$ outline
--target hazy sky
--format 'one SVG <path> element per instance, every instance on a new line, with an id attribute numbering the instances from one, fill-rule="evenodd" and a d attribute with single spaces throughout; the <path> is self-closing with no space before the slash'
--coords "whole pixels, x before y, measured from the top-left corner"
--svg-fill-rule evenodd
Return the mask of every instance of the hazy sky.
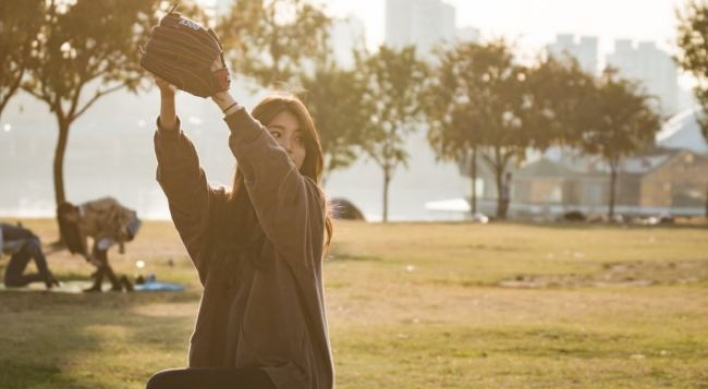
<path id="1" fill-rule="evenodd" d="M 600 54 L 607 54 L 613 51 L 613 43 L 615 39 L 651 40 L 667 51 L 673 50 L 673 41 L 675 37 L 676 21 L 674 11 L 677 6 L 685 4 L 687 0 L 442 0 L 455 6 L 457 11 L 457 28 L 471 26 L 479 29 L 484 37 L 493 37 L 504 36 L 516 42 L 518 46 L 531 52 L 554 40 L 557 33 L 572 33 L 578 35 L 591 35 L 600 37 Z M 375 47 L 383 42 L 385 34 L 385 0 L 312 0 L 326 5 L 331 14 L 338 16 L 355 15 L 366 24 L 369 47 Z M 206 3 L 212 2 L 216 0 L 199 0 Z"/>
<path id="2" fill-rule="evenodd" d="M 450 0 L 446 2 L 455 6 L 457 10 L 457 27 L 473 26 L 479 28 L 484 36 L 496 36 L 503 35 L 510 38 L 519 39 L 522 45 L 539 46 L 555 37 L 556 33 L 570 33 L 599 36 L 603 40 L 601 51 L 607 52 L 612 50 L 612 40 L 619 38 L 628 38 L 638 40 L 654 40 L 666 48 L 675 35 L 675 24 L 674 10 L 677 5 L 684 4 L 685 0 Z M 354 14 L 365 22 L 370 43 L 376 45 L 384 40 L 385 8 L 385 0 L 318 0 L 327 4 L 328 8 L 336 15 Z"/>
<path id="3" fill-rule="evenodd" d="M 674 9 L 688 0 L 442 0 L 455 6 L 457 10 L 457 27 L 473 26 L 479 28 L 484 35 L 498 36 L 503 35 L 510 38 L 521 39 L 522 44 L 539 45 L 553 39 L 557 33 L 570 33 L 599 36 L 604 41 L 601 50 L 606 52 L 612 50 L 611 41 L 618 38 L 628 38 L 638 40 L 654 40 L 667 49 L 675 34 L 675 24 Z M 346 16 L 352 14 L 364 21 L 370 45 L 376 46 L 383 41 L 385 33 L 385 0 L 311 0 L 324 4 L 335 16 Z M 204 3 L 215 3 L 216 0 L 198 0 Z"/>

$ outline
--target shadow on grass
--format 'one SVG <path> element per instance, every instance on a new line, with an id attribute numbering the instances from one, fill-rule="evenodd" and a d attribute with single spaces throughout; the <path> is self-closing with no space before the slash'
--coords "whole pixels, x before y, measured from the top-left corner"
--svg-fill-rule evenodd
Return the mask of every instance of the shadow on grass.
<path id="1" fill-rule="evenodd" d="M 186 303 L 197 303 L 199 296 L 196 292 L 171 293 L 97 294 L 69 294 L 34 292 L 2 292 L 0 298 L 0 388 L 27 389 L 62 388 L 141 388 L 154 371 L 183 364 L 186 359 L 187 338 L 193 326 L 194 312 L 176 315 L 151 315 L 139 313 L 136 308 L 155 305 L 173 306 L 183 310 Z"/>
<path id="2" fill-rule="evenodd" d="M 0 360 L 2 367 L 3 374 L 0 374 L 0 388 L 18 388 L 16 389 L 34 388 L 39 384 L 46 382 L 61 383 L 61 371 L 57 366 L 34 363 L 24 363 L 9 359 L 4 360 Z"/>

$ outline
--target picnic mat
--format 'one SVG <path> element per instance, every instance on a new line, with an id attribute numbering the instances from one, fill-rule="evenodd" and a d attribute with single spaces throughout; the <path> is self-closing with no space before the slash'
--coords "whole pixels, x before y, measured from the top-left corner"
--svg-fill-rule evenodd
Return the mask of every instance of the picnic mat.
<path id="1" fill-rule="evenodd" d="M 60 282 L 60 286 L 47 290 L 43 283 L 34 283 L 24 287 L 7 287 L 2 283 L 0 283 L 0 292 L 39 292 L 62 293 L 83 293 L 84 289 L 88 288 L 92 285 L 92 281 L 69 281 L 65 282 Z M 139 284 L 134 284 L 134 292 L 177 292 L 182 291 L 186 288 L 183 284 L 155 281 Z M 104 292 L 110 291 L 110 283 L 104 283 L 103 288 Z"/>

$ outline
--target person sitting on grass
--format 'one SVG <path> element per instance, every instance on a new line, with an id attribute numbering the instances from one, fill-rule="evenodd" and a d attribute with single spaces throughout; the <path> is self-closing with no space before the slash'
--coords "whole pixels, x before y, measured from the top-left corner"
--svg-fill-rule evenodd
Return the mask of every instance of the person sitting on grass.
<path id="1" fill-rule="evenodd" d="M 139 229 L 141 222 L 135 211 L 123 206 L 115 198 L 107 197 L 77 205 L 67 202 L 60 204 L 57 211 L 62 238 L 72 254 L 79 254 L 85 257 L 87 261 L 97 267 L 97 271 L 93 275 L 95 283 L 84 292 L 101 292 L 104 276 L 111 282 L 111 291 L 133 291 L 133 286 L 126 276 L 117 277 L 109 263 L 107 254 L 110 247 L 117 243 L 121 254 L 125 252 L 124 243 L 132 241 Z M 87 237 L 93 238 L 93 246 L 90 254 L 87 248 Z"/>
<path id="2" fill-rule="evenodd" d="M 4 279 L 4 283 L 6 287 L 23 287 L 35 282 L 43 282 L 48 290 L 59 285 L 59 283 L 53 275 L 48 266 L 46 258 L 42 250 L 40 238 L 30 230 L 25 228 L 4 223 L 0 223 L 0 255 L 5 254 L 10 255 L 10 260 L 5 270 Z M 34 261 L 38 271 L 37 273 L 24 274 L 30 261 Z"/>

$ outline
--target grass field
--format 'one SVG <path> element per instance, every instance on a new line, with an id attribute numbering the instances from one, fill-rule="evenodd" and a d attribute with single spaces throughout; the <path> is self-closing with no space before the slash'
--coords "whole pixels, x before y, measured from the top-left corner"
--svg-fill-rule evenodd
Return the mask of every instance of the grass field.
<path id="1" fill-rule="evenodd" d="M 635 227 L 578 225 L 366 224 L 339 222 L 336 226 L 334 245 L 325 266 L 325 285 L 338 388 L 708 388 L 708 230 L 704 227 Z M 135 276 L 135 260 L 144 260 L 157 279 L 188 283 L 187 292 L 158 294 L 143 293 L 90 295 L 34 292 L 0 292 L 0 388 L 141 388 L 153 371 L 186 365 L 186 352 L 200 293 L 195 273 L 170 223 L 147 223 L 125 255 L 110 252 L 115 269 Z M 50 266 L 61 280 L 86 279 L 93 269 L 80 258 L 61 252 L 49 256 Z M 29 220 L 24 223 L 50 242 L 56 238 L 55 225 L 48 220 Z"/>

